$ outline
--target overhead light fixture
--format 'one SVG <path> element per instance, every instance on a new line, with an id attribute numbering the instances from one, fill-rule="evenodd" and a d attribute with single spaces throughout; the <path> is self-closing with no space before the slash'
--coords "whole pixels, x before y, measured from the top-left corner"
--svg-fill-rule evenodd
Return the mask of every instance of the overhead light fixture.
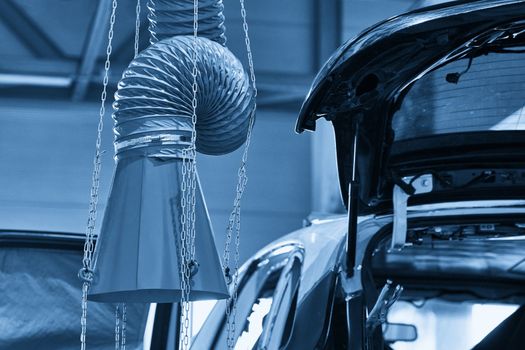
<path id="1" fill-rule="evenodd" d="M 24 74 L 14 74 L 0 73 L 0 85 L 11 86 L 31 86 L 54 87 L 61 87 L 63 88 L 71 86 L 72 82 L 72 78 L 67 76 L 26 75 Z"/>

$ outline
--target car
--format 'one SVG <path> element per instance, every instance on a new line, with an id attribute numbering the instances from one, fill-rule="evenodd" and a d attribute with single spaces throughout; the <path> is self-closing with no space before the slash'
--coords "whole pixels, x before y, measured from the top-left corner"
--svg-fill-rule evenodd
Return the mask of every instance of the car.
<path id="1" fill-rule="evenodd" d="M 382 21 L 341 46 L 329 59 L 316 77 L 299 115 L 296 128 L 297 132 L 314 131 L 321 117 L 334 124 L 340 187 L 348 215 L 311 217 L 303 228 L 270 244 L 243 265 L 237 290 L 236 329 L 230 339 L 236 349 L 521 349 L 525 341 L 525 84 L 525 2 L 513 0 L 481 0 L 477 1 L 456 1 L 423 8 Z M 227 349 L 225 302 L 217 302 L 193 342 L 193 349 Z"/>

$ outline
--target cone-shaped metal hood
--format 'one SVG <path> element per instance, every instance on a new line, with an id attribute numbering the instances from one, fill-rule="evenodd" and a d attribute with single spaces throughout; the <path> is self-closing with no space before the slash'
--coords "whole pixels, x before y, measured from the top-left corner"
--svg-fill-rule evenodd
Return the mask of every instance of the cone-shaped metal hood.
<path id="1" fill-rule="evenodd" d="M 181 194 L 180 189 L 182 160 L 141 157 L 126 157 L 118 161 L 113 183 L 96 249 L 95 276 L 89 297 L 92 301 L 111 302 L 179 302 L 181 297 L 180 288 L 181 265 L 180 252 L 180 213 Z M 197 184 L 195 258 L 200 267 L 192 278 L 190 299 L 194 300 L 227 298 L 228 294 L 213 236 L 211 225 L 199 183 Z"/>

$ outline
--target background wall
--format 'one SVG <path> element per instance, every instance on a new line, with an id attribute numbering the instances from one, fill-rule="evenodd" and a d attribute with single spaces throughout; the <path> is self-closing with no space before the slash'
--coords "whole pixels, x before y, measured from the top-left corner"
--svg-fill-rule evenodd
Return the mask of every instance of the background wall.
<path id="1" fill-rule="evenodd" d="M 106 24 L 110 0 L 65 0 L 1 0 L 0 5 L 0 165 L 0 229 L 17 230 L 36 230 L 83 233 L 86 222 L 92 164 L 107 32 Z M 317 133 L 298 135 L 294 133 L 295 119 L 314 76 L 323 63 L 340 44 L 375 22 L 408 9 L 415 2 L 407 0 L 255 0 L 246 2 L 259 90 L 259 109 L 248 167 L 249 182 L 243 205 L 243 232 L 241 258 L 246 259 L 262 246 L 288 232 L 301 227 L 303 219 L 311 212 L 342 211 L 338 185 L 331 126 L 322 120 L 319 124 Z M 228 156 L 199 158 L 199 171 L 220 250 L 229 213 L 232 206 L 240 155 L 238 151 Z M 119 0 L 110 83 L 113 88 L 133 55 L 135 0 Z M 246 58 L 239 6 L 236 1 L 225 0 L 228 47 L 246 64 Z M 104 154 L 99 213 L 103 212 L 113 172 L 112 122 L 109 112 L 105 117 L 106 126 L 103 141 Z M 141 48 L 147 47 L 148 38 L 145 1 L 142 2 Z"/>
<path id="2" fill-rule="evenodd" d="M 96 128 L 98 105 L 93 103 L 85 103 L 3 100 L 0 109 L 0 161 L 2 168 L 0 175 L 0 229 L 9 229 L 83 233 L 86 224 Z M 256 122 L 248 167 L 249 182 L 243 203 L 243 260 L 260 247 L 283 234 L 301 226 L 302 220 L 310 211 L 310 180 L 309 135 L 296 136 L 293 131 L 295 119 L 287 113 L 261 111 Z M 235 191 L 237 171 L 241 156 L 240 150 L 225 156 L 201 156 L 198 161 L 200 177 L 220 249 Z M 114 169 L 111 122 L 107 117 L 103 140 L 104 149 L 99 212 L 103 212 Z"/>

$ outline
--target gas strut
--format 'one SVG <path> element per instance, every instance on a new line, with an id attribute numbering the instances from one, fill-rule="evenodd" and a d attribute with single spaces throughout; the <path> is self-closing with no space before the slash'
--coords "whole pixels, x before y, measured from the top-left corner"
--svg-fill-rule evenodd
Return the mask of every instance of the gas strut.
<path id="1" fill-rule="evenodd" d="M 358 130 L 358 125 L 356 121 L 354 129 L 352 156 L 353 157 L 352 166 L 352 174 L 348 190 L 348 227 L 346 249 L 346 258 L 347 276 L 351 278 L 354 274 L 354 270 L 356 263 L 357 226 L 358 211 L 359 185 L 356 178 L 357 158 Z"/>

